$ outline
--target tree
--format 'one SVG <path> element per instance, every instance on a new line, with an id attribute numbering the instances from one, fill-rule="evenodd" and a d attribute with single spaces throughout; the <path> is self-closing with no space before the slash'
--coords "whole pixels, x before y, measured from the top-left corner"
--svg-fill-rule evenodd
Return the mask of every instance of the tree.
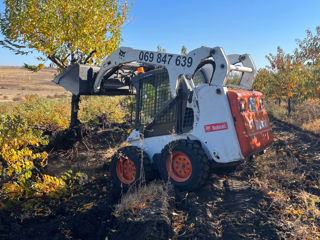
<path id="1" fill-rule="evenodd" d="M 183 55 L 187 55 L 187 48 L 183 45 L 181 49 L 181 54 Z"/>
<path id="2" fill-rule="evenodd" d="M 166 53 L 166 49 L 162 48 L 160 44 L 157 46 L 157 52 Z"/>
<path id="3" fill-rule="evenodd" d="M 297 39 L 296 41 L 299 47 L 295 49 L 295 54 L 296 58 L 303 62 L 308 64 L 311 65 L 315 65 L 320 64 L 320 26 L 316 26 L 316 32 L 314 35 L 311 30 L 306 30 L 307 35 L 303 40 Z"/>
<path id="4" fill-rule="evenodd" d="M 313 34 L 311 30 L 306 30 L 307 36 L 303 40 L 297 39 L 298 48 L 296 48 L 294 54 L 297 59 L 305 66 L 304 69 L 305 75 L 307 79 L 306 83 L 304 86 L 303 90 L 305 94 L 309 98 L 320 98 L 320 26 L 316 26 L 316 32 Z"/>
<path id="5" fill-rule="evenodd" d="M 307 99 L 319 97 L 320 85 L 319 66 L 310 66 L 309 64 L 303 65 L 300 59 L 296 58 L 295 55 L 285 54 L 283 50 L 279 46 L 276 55 L 270 54 L 266 56 L 270 63 L 269 69 L 263 69 L 259 70 L 253 87 L 263 92 L 267 96 L 274 99 L 278 99 L 280 105 L 281 99 L 286 99 L 288 106 L 288 114 L 290 114 L 292 103 L 302 102 Z"/>
<path id="6" fill-rule="evenodd" d="M 280 104 L 281 99 L 287 99 L 288 107 L 288 114 L 290 114 L 291 108 L 291 103 L 300 102 L 300 103 L 308 99 L 320 98 L 320 25 L 316 29 L 316 33 L 314 34 L 309 30 L 307 30 L 307 36 L 302 40 L 296 40 L 299 47 L 295 49 L 294 54 L 286 54 L 279 46 L 277 49 L 277 55 L 270 54 L 266 57 L 270 63 L 270 67 L 259 70 L 253 87 L 263 92 L 264 92 L 266 96 L 274 99 L 278 99 Z"/>
<path id="7" fill-rule="evenodd" d="M 58 68 L 61 71 L 73 63 L 90 64 L 100 64 L 103 58 L 111 53 L 119 46 L 121 40 L 121 28 L 128 19 L 129 5 L 127 1 L 113 0 L 86 0 L 80 2 L 76 0 L 51 0 L 47 1 L 37 0 L 23 0 L 19 1 L 11 0 L 5 0 L 5 11 L 0 16 L 0 29 L 4 38 L 0 41 L 0 45 L 9 49 L 18 54 L 29 54 L 35 51 L 40 53 L 44 56 L 39 59 L 44 61 L 47 59 L 51 60 Z M 72 96 L 73 111 L 77 109 L 79 101 L 79 96 Z M 78 119 L 72 118 L 71 125 L 76 124 Z"/>
<path id="8" fill-rule="evenodd" d="M 294 96 L 297 95 L 297 86 L 300 78 L 301 73 L 300 68 L 301 65 L 297 64 L 295 58 L 289 54 L 285 54 L 283 50 L 278 46 L 276 55 L 269 54 L 269 55 L 265 57 L 269 60 L 271 67 L 271 72 L 265 69 L 259 71 L 256 80 L 255 86 L 261 90 L 268 96 L 278 100 L 280 104 L 282 98 L 287 98 L 288 114 L 292 113 L 291 112 L 291 101 Z"/>

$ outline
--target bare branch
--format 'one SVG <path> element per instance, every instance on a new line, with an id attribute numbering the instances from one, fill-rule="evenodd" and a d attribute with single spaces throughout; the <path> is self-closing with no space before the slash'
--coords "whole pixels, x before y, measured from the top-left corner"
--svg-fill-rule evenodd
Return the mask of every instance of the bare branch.
<path id="1" fill-rule="evenodd" d="M 62 61 L 62 63 L 64 63 L 70 55 L 71 54 L 67 54 L 66 56 Z"/>
<path id="2" fill-rule="evenodd" d="M 7 166 L 7 164 L 5 160 L 4 160 L 2 156 L 0 157 L 1 159 L 2 168 L 1 177 L 2 181 L 5 177 L 5 170 Z"/>
<path id="3" fill-rule="evenodd" d="M 93 55 L 93 54 L 97 52 L 98 51 L 95 50 L 91 51 L 89 55 L 87 57 L 84 62 L 85 65 L 88 61 Z"/>
<path id="4" fill-rule="evenodd" d="M 76 61 L 75 57 L 75 53 L 74 50 L 71 54 L 71 63 L 75 63 Z"/>
<path id="5" fill-rule="evenodd" d="M 59 59 L 55 56 L 53 55 L 49 55 L 48 58 L 49 59 L 59 67 L 63 69 L 65 69 L 67 66 Z"/>
<path id="6" fill-rule="evenodd" d="M 0 45 L 14 52 L 15 54 L 26 55 L 31 52 L 33 51 L 27 51 L 19 50 L 27 47 L 19 45 L 13 43 L 8 40 L 4 39 L 6 40 L 0 40 Z"/>
<path id="7" fill-rule="evenodd" d="M 26 48 L 26 46 L 16 44 L 12 42 L 7 39 L 3 40 L 8 44 L 9 44 L 14 47 L 19 48 Z"/>

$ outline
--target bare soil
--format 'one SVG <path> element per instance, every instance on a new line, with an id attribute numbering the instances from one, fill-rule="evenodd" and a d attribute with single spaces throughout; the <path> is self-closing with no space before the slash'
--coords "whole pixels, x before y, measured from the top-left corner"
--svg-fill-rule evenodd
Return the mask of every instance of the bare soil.
<path id="1" fill-rule="evenodd" d="M 320 192 L 315 183 L 319 181 L 320 167 L 320 136 L 306 132 L 291 125 L 272 118 L 273 129 L 276 140 L 272 147 L 257 160 L 244 162 L 232 168 L 225 168 L 213 169 L 207 182 L 202 188 L 194 192 L 182 192 L 171 188 L 168 192 L 167 202 L 154 205 L 165 208 L 162 212 L 170 221 L 163 221 L 162 217 L 151 220 L 149 215 L 142 219 L 134 214 L 128 215 L 128 219 L 120 218 L 113 214 L 114 204 L 118 201 L 113 192 L 108 163 L 105 157 L 120 143 L 126 138 L 128 126 L 120 125 L 113 125 L 105 129 L 98 128 L 85 131 L 85 140 L 81 143 L 75 138 L 71 140 L 63 140 L 63 136 L 68 136 L 69 132 L 59 136 L 61 140 L 55 141 L 49 146 L 54 147 L 46 171 L 51 174 L 60 175 L 69 169 L 83 173 L 79 186 L 70 197 L 53 201 L 48 199 L 44 208 L 37 211 L 14 208 L 0 211 L 0 239 L 107 239 L 172 239 L 282 239 L 292 230 L 281 222 L 275 209 L 273 199 L 265 192 L 255 187 L 252 181 L 258 174 L 264 161 L 269 161 L 272 152 L 285 161 L 289 157 L 293 157 L 297 160 L 292 170 L 296 175 L 303 174 L 308 181 L 288 182 L 286 186 L 288 191 L 299 188 L 320 197 Z M 320 219 L 314 219 L 315 226 L 320 226 Z M 68 147 L 66 143 L 72 141 Z"/>
<path id="2" fill-rule="evenodd" d="M 25 95 L 38 95 L 43 97 L 52 98 L 57 98 L 71 95 L 67 91 L 62 88 L 51 82 L 58 73 L 56 69 L 50 68 L 45 68 L 37 72 L 33 72 L 26 69 L 22 67 L 6 66 L 0 66 L 0 102 L 18 101 L 23 99 Z"/>

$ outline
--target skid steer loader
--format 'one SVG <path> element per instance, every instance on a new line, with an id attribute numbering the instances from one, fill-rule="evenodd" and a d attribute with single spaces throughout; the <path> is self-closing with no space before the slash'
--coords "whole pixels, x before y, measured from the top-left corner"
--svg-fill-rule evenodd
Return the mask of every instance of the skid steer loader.
<path id="1" fill-rule="evenodd" d="M 262 93 L 252 90 L 252 86 L 256 73 L 256 69 L 250 55 L 246 54 L 242 55 L 237 54 L 227 55 L 221 47 L 210 48 L 204 47 L 196 49 L 185 55 L 181 55 L 133 49 L 122 46 L 106 58 L 100 68 L 76 64 L 72 65 L 56 77 L 53 81 L 76 95 L 136 95 L 136 108 L 135 127 L 126 140 L 132 145 L 120 149 L 112 158 L 111 169 L 115 186 L 126 189 L 131 184 L 136 183 L 143 174 L 147 180 L 152 178 L 152 172 L 155 168 L 164 180 L 170 179 L 175 186 L 183 190 L 193 190 L 200 186 L 207 178 L 210 163 L 229 163 L 243 160 L 267 148 L 273 141 L 269 119 L 264 106 L 264 98 Z M 226 85 L 227 76 L 233 71 L 241 72 L 240 85 Z"/>

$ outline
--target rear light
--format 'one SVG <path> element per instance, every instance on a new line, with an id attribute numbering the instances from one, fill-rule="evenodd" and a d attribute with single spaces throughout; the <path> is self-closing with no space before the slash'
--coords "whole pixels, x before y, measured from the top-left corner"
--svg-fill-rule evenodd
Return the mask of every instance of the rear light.
<path id="1" fill-rule="evenodd" d="M 240 112 L 245 112 L 245 102 L 243 98 L 242 97 L 239 101 L 240 107 Z"/>
<path id="2" fill-rule="evenodd" d="M 260 98 L 259 102 L 260 108 L 261 109 L 265 109 L 264 102 L 263 98 Z"/>

